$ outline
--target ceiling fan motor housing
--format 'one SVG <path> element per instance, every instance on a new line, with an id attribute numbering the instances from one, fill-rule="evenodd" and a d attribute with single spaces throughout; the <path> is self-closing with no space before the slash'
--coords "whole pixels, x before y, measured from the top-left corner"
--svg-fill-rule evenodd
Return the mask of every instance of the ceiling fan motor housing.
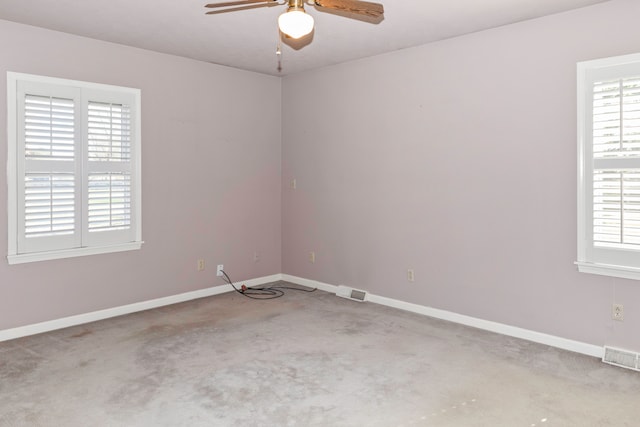
<path id="1" fill-rule="evenodd" d="M 300 11 L 304 12 L 304 1 L 302 0 L 288 0 L 288 7 L 287 12 L 294 11 Z"/>

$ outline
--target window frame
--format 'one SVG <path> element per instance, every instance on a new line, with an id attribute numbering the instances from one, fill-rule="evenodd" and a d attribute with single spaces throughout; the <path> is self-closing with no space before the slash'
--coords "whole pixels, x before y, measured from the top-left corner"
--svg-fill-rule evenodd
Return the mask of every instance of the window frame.
<path id="1" fill-rule="evenodd" d="M 8 248 L 7 260 L 9 264 L 18 264 L 39 261 L 59 259 L 140 249 L 142 245 L 141 176 L 141 93 L 140 89 L 43 76 L 13 72 L 7 72 L 7 178 Z M 18 107 L 18 82 L 32 83 L 79 89 L 83 93 L 96 91 L 127 96 L 133 100 L 131 111 L 132 116 L 130 174 L 132 182 L 131 187 L 131 223 L 133 240 L 107 244 L 98 244 L 90 246 L 79 246 L 67 249 L 57 249 L 19 253 L 19 202 L 21 198 L 18 192 L 20 179 L 24 179 L 24 171 L 20 166 L 19 152 Z M 81 97 L 82 101 L 78 106 L 83 112 L 81 113 L 82 121 L 79 125 L 82 131 L 76 143 L 87 147 L 85 131 L 87 125 L 84 115 L 88 98 Z M 86 158 L 88 154 L 85 151 L 81 158 L 76 159 L 81 170 L 75 179 L 79 182 L 85 182 L 90 171 L 86 166 Z M 82 216 L 76 218 L 75 231 L 81 235 L 86 232 L 87 225 L 85 221 L 87 206 L 80 206 Z M 85 200 L 86 187 L 82 185 L 75 189 L 80 193 L 80 199 Z"/>
<path id="2" fill-rule="evenodd" d="M 587 61 L 577 62 L 577 152 L 578 156 L 577 179 L 578 183 L 577 202 L 577 259 L 576 264 L 579 272 L 631 279 L 640 280 L 640 250 L 595 247 L 593 239 L 593 186 L 595 171 L 594 163 L 592 130 L 593 124 L 593 83 L 594 79 L 633 77 L 624 70 L 634 68 L 634 75 L 640 75 L 640 53 Z M 619 166 L 615 168 L 632 169 L 637 169 L 638 159 L 633 157 L 631 161 L 619 158 Z M 630 259 L 636 257 L 637 254 L 638 261 L 634 263 Z"/>

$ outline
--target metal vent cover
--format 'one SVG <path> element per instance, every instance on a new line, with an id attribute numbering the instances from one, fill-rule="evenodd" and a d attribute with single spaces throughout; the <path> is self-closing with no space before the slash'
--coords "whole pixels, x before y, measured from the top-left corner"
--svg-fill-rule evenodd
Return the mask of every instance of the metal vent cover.
<path id="1" fill-rule="evenodd" d="M 336 291 L 336 295 L 340 297 L 350 299 L 355 301 L 362 302 L 366 301 L 367 295 L 366 291 L 360 290 L 345 286 L 340 285 Z"/>
<path id="2" fill-rule="evenodd" d="M 366 296 L 366 292 L 358 290 L 352 290 L 351 293 L 350 298 L 362 301 L 364 301 Z"/>
<path id="3" fill-rule="evenodd" d="M 615 348 L 611 347 L 605 346 L 605 352 L 602 361 L 609 364 L 638 371 L 640 371 L 640 354 L 635 352 Z"/>

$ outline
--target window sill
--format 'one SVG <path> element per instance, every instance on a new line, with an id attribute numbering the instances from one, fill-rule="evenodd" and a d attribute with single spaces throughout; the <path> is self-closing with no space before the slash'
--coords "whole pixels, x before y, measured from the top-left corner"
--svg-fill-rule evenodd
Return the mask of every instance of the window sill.
<path id="1" fill-rule="evenodd" d="M 17 264 L 67 258 L 109 253 L 135 250 L 139 250 L 144 242 L 140 241 L 138 242 L 132 242 L 124 244 L 96 247 L 88 247 L 54 251 L 41 252 L 25 254 L 15 254 L 6 256 L 10 265 Z"/>
<path id="2" fill-rule="evenodd" d="M 593 263 L 577 261 L 575 263 L 578 267 L 579 272 L 615 277 L 637 280 L 640 280 L 640 268 L 622 266 L 605 264 Z"/>

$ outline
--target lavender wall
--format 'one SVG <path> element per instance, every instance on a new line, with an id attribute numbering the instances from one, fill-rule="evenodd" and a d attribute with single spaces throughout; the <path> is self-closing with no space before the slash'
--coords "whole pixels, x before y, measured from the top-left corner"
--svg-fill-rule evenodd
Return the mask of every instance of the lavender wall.
<path id="1" fill-rule="evenodd" d="M 297 189 L 283 192 L 283 272 L 336 285 L 345 284 L 381 295 L 597 345 L 607 344 L 640 351 L 640 282 L 578 273 L 573 263 L 576 256 L 576 61 L 640 52 L 640 3 L 634 0 L 616 0 L 599 5 L 289 77 L 283 79 L 283 186 L 296 177 Z M 614 301 L 625 305 L 625 322 L 611 321 L 611 305 Z M 416 283 L 407 282 L 406 269 L 415 268 Z M 308 262 L 308 251 L 316 251 L 316 264 Z"/>
<path id="2" fill-rule="evenodd" d="M 254 278 L 281 272 L 281 81 L 276 78 L 6 22 L 0 21 L 0 75 L 4 80 L 7 70 L 140 88 L 142 92 L 142 110 L 143 248 L 139 251 L 8 266 L 6 259 L 0 263 L 0 330 L 223 284 L 215 275 L 215 265 L 221 262 L 236 279 Z M 0 240 L 4 256 L 7 248 L 6 178 L 3 172 L 0 183 Z M 6 101 L 0 103 L 0 164 L 6 165 Z M 205 272 L 196 272 L 197 258 L 206 259 Z M 0 84 L 0 100 L 6 100 L 6 84 Z M 261 254 L 259 262 L 252 261 L 255 249 Z"/>
<path id="3" fill-rule="evenodd" d="M 346 284 L 382 295 L 599 345 L 608 344 L 640 351 L 640 284 L 633 281 L 580 274 L 573 265 L 576 255 L 576 174 L 575 61 L 640 51 L 640 6 L 635 0 L 613 0 L 605 4 L 285 78 L 281 79 L 0 21 L 0 76 L 8 70 L 142 88 L 143 96 L 143 250 L 10 266 L 0 262 L 0 330 L 194 290 L 221 283 L 213 274 L 215 264 L 222 263 L 239 280 L 282 272 L 334 284 Z M 7 240 L 6 185 L 0 185 L 0 242 Z M 614 301 L 625 305 L 625 322 L 611 321 L 610 306 Z M 0 130 L 6 127 L 6 105 L 0 101 Z M 406 268 L 416 269 L 416 283 L 406 282 Z M 196 259 L 205 258 L 208 270 L 196 273 Z M 312 249 L 318 256 L 314 265 L 306 259 Z M 6 98 L 6 85 L 0 85 L 0 100 Z M 1 149 L 0 164 L 6 164 L 6 149 Z M 260 262 L 253 263 L 254 250 L 260 251 Z M 298 190 L 287 189 L 295 176 Z M 6 134 L 0 132 L 0 145 L 6 144 Z"/>

